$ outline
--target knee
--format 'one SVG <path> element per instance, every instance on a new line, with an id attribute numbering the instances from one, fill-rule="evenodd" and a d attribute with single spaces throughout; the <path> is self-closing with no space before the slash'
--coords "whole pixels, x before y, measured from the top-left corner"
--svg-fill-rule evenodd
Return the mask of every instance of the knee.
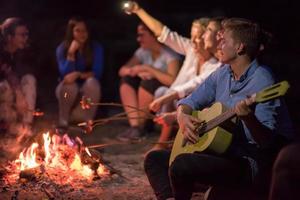
<path id="1" fill-rule="evenodd" d="M 153 168 L 153 165 L 156 165 L 159 160 L 161 156 L 159 152 L 160 151 L 153 151 L 149 152 L 146 156 L 144 160 L 144 169 L 147 174 L 147 170 L 148 171 Z"/>
<path id="2" fill-rule="evenodd" d="M 99 91 L 100 93 L 100 85 L 99 81 L 95 78 L 93 77 L 91 77 L 87 79 L 84 83 L 83 88 L 82 86 L 83 90 L 90 90 L 88 91 L 92 90 L 93 92 L 97 92 Z"/>
<path id="3" fill-rule="evenodd" d="M 295 158 L 295 153 L 300 151 L 299 150 L 300 146 L 298 145 L 289 145 L 281 150 L 277 157 L 277 158 L 273 167 L 273 172 L 277 173 L 285 171 L 289 171 L 290 167 L 291 168 L 298 162 L 300 163 L 297 159 L 300 160 L 296 156 Z"/>
<path id="4" fill-rule="evenodd" d="M 78 87 L 76 83 L 68 84 L 61 83 L 57 86 L 56 91 L 56 96 L 59 98 L 67 98 L 69 96 L 73 96 L 78 94 Z"/>
<path id="5" fill-rule="evenodd" d="M 169 176 L 173 181 L 175 177 L 176 178 L 182 179 L 182 178 L 186 177 L 186 172 L 190 171 L 186 163 L 185 154 L 180 154 L 182 155 L 177 156 L 175 160 L 174 160 L 169 168 Z"/>
<path id="6" fill-rule="evenodd" d="M 155 90 L 154 95 L 155 98 L 158 98 L 167 94 L 169 89 L 169 88 L 165 86 L 161 86 Z"/>
<path id="7" fill-rule="evenodd" d="M 99 81 L 94 77 L 88 77 L 90 78 L 86 79 L 85 84 L 90 85 L 99 85 Z"/>
<path id="8" fill-rule="evenodd" d="M 35 76 L 34 76 L 31 74 L 27 74 L 23 76 L 21 82 L 22 85 L 27 84 L 35 87 L 36 85 L 36 81 L 37 83 Z"/>

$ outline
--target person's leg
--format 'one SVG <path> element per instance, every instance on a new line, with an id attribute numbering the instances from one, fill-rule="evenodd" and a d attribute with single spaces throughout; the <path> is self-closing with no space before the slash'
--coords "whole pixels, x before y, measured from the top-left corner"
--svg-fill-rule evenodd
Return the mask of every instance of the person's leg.
<path id="1" fill-rule="evenodd" d="M 10 87 L 9 83 L 5 80 L 0 82 L 0 100 L 1 104 L 0 106 L 0 110 L 1 116 L 0 114 L 0 119 L 4 124 L 8 126 L 11 123 L 15 123 L 13 122 L 17 121 L 17 112 L 15 108 L 15 100 L 14 102 L 15 97 L 13 89 Z"/>
<path id="2" fill-rule="evenodd" d="M 130 128 L 124 131 L 117 136 L 117 140 L 118 139 L 122 141 L 128 141 L 132 139 L 131 136 L 135 136 L 134 135 L 138 136 L 140 135 L 139 126 L 139 114 L 136 108 L 138 108 L 138 100 L 137 91 L 141 80 L 139 77 L 135 77 L 125 76 L 126 77 L 122 77 L 120 88 L 120 95 L 123 106 L 124 109 L 127 115 L 130 127 Z"/>
<path id="3" fill-rule="evenodd" d="M 80 94 L 86 97 L 91 99 L 92 102 L 97 103 L 100 101 L 101 95 L 101 89 L 99 81 L 96 78 L 92 77 L 86 80 L 80 89 Z M 81 103 L 78 103 L 71 113 L 71 120 L 78 121 L 76 122 L 84 121 L 93 120 L 96 114 L 96 113 L 98 106 L 91 106 L 91 108 L 84 110 L 82 108 L 80 104 Z"/>
<path id="4" fill-rule="evenodd" d="M 195 182 L 196 183 L 211 185 L 227 185 L 225 186 L 233 185 L 241 183 L 242 177 L 245 176 L 246 167 L 247 167 L 246 163 L 242 162 L 234 161 L 219 157 L 205 154 L 190 153 L 188 154 L 182 154 L 176 157 L 169 169 L 169 175 L 175 199 L 185 200 L 191 198 L 193 191 Z"/>
<path id="5" fill-rule="evenodd" d="M 154 125 L 152 124 L 147 124 L 153 120 L 150 121 L 146 119 L 149 115 L 149 107 L 150 103 L 154 100 L 154 94 L 158 88 L 162 86 L 162 84 L 156 79 L 152 79 L 148 80 L 142 80 L 138 91 L 139 107 L 140 110 L 143 110 L 143 112 L 140 112 L 140 127 L 145 130 L 151 130 L 151 127 L 148 125 Z"/>
<path id="6" fill-rule="evenodd" d="M 146 119 L 149 115 L 149 108 L 148 108 L 150 104 L 153 100 L 154 98 L 153 94 L 150 93 L 142 87 L 139 87 L 138 92 L 138 102 L 139 108 L 141 111 L 139 113 L 140 121 L 139 119 L 139 124 L 141 128 L 143 128 L 145 124 Z"/>
<path id="7" fill-rule="evenodd" d="M 120 95 L 122 103 L 129 119 L 128 120 L 131 127 L 138 127 L 139 125 L 138 117 L 139 117 L 138 111 L 135 109 L 133 108 L 138 108 L 138 98 L 137 93 L 134 87 L 133 87 L 129 84 L 125 82 L 123 82 L 120 87 Z"/>
<path id="8" fill-rule="evenodd" d="M 151 185 L 158 200 L 164 200 L 173 197 L 172 190 L 171 188 L 168 174 L 169 162 L 170 151 L 162 150 L 160 151 L 153 151 L 148 154 L 147 155 L 144 161 L 144 168 L 149 181 Z"/>
<path id="9" fill-rule="evenodd" d="M 169 140 L 171 136 L 172 131 L 174 127 L 173 125 L 169 124 L 163 124 L 161 130 L 160 136 L 158 140 L 158 143 L 163 143 Z M 174 106 L 174 102 L 173 101 L 168 103 L 167 103 L 162 106 L 162 111 L 165 113 L 169 113 L 176 110 Z M 176 117 L 175 120 L 176 122 Z"/>
<path id="10" fill-rule="evenodd" d="M 273 167 L 272 176 L 272 180 L 270 189 L 269 200 L 275 200 L 288 199 L 290 200 L 295 199 L 300 199 L 299 185 L 300 181 L 300 157 L 296 154 L 300 152 L 300 143 L 296 143 L 298 144 L 293 144 L 288 146 L 281 150 L 277 158 Z"/>
<path id="11" fill-rule="evenodd" d="M 173 126 L 171 125 L 162 125 L 161 131 L 158 141 L 158 146 L 156 147 L 162 147 L 162 148 L 166 146 L 166 145 L 163 144 L 168 141 L 170 138 L 173 128 Z"/>
<path id="12" fill-rule="evenodd" d="M 21 79 L 20 83 L 22 92 L 23 92 L 25 99 L 28 105 L 28 110 L 23 116 L 23 123 L 27 124 L 31 124 L 33 121 L 33 113 L 35 109 L 36 103 L 36 96 L 37 98 L 36 89 L 36 79 L 33 75 L 29 74 L 25 74 Z"/>
<path id="13" fill-rule="evenodd" d="M 68 126 L 71 109 L 73 106 L 77 97 L 79 90 L 79 89 L 76 83 L 70 84 L 65 84 L 62 82 L 60 82 L 56 89 L 56 96 L 58 100 L 59 106 L 59 120 L 58 125 L 63 127 L 67 127 Z"/>

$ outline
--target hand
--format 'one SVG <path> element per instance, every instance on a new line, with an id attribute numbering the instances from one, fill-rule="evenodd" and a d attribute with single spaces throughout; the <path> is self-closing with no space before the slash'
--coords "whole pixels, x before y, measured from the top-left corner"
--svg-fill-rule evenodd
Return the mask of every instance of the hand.
<path id="1" fill-rule="evenodd" d="M 203 120 L 200 120 L 190 115 L 186 114 L 182 112 L 177 112 L 177 119 L 178 123 L 183 135 L 184 135 L 185 143 L 187 142 L 185 141 L 189 141 L 194 144 L 198 141 L 198 137 L 195 133 L 196 128 L 202 123 L 203 123 Z"/>
<path id="2" fill-rule="evenodd" d="M 74 40 L 71 42 L 71 44 L 68 50 L 68 54 L 73 54 L 74 55 L 76 51 L 80 48 L 80 43 L 78 41 Z"/>
<path id="3" fill-rule="evenodd" d="M 154 118 L 154 122 L 155 122 L 161 125 L 166 126 L 170 126 L 176 122 L 176 112 L 170 112 L 168 113 L 163 113 L 160 115 Z"/>
<path id="4" fill-rule="evenodd" d="M 159 98 L 157 99 L 156 99 L 150 103 L 149 108 L 150 110 L 154 112 L 158 112 L 161 108 L 162 104 L 163 106 L 163 101 Z"/>
<path id="5" fill-rule="evenodd" d="M 131 70 L 131 68 L 127 66 L 122 66 L 119 71 L 119 76 L 122 77 L 126 76 L 130 76 Z"/>
<path id="6" fill-rule="evenodd" d="M 72 72 L 66 75 L 65 76 L 63 80 L 63 81 L 65 84 L 69 84 L 73 83 L 80 77 L 81 73 L 76 71 Z"/>
<path id="7" fill-rule="evenodd" d="M 132 66 L 130 69 L 130 75 L 133 76 L 137 76 L 138 74 L 139 73 L 145 71 L 142 69 L 142 65 L 134 65 L 136 66 Z"/>
<path id="8" fill-rule="evenodd" d="M 143 80 L 149 80 L 153 78 L 152 74 L 151 74 L 148 72 L 141 72 L 137 74 L 139 75 L 138 76 Z"/>
<path id="9" fill-rule="evenodd" d="M 123 6 L 123 10 L 124 10 L 126 14 L 131 15 L 132 13 L 136 13 L 140 8 L 137 2 L 133 1 L 128 1 L 124 3 Z"/>
<path id="10" fill-rule="evenodd" d="M 80 73 L 80 74 L 79 78 L 82 79 L 87 79 L 94 76 L 94 73 L 90 71 L 88 72 L 84 72 Z"/>
<path id="11" fill-rule="evenodd" d="M 135 65 L 137 66 L 122 66 L 122 67 L 119 72 L 119 74 L 121 77 L 128 76 L 134 77 L 138 75 L 137 74 L 140 70 L 139 71 L 140 65 Z"/>
<path id="12" fill-rule="evenodd" d="M 251 103 L 249 99 L 245 99 L 243 100 L 242 100 L 235 105 L 234 110 L 238 117 L 242 119 L 245 118 L 247 118 L 252 112 L 252 110 L 250 108 Z"/>

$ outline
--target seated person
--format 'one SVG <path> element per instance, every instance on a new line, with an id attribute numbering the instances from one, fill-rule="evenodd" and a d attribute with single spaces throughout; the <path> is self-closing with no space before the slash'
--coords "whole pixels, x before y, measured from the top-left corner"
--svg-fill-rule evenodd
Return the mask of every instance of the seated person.
<path id="1" fill-rule="evenodd" d="M 100 79 L 103 71 L 103 49 L 98 43 L 90 41 L 90 35 L 86 22 L 80 18 L 71 18 L 68 23 L 68 24 L 64 41 L 57 47 L 56 54 L 61 80 L 56 89 L 56 94 L 59 104 L 59 116 L 58 127 L 67 128 L 71 117 L 75 121 L 85 121 L 92 120 L 95 116 L 97 110 L 97 106 L 93 106 L 89 109 L 82 110 L 79 100 L 83 96 L 90 98 L 92 102 L 99 102 L 101 95 Z"/>
<path id="2" fill-rule="evenodd" d="M 162 125 L 163 125 L 158 143 L 152 149 L 158 149 L 164 147 L 163 143 L 168 140 L 173 127 L 171 122 L 170 124 L 164 123 L 163 118 L 171 119 L 173 115 L 167 112 L 175 111 L 175 107 L 176 99 L 183 98 L 196 88 L 203 80 L 221 65 L 214 56 L 215 52 L 211 52 L 203 49 L 203 43 L 202 36 L 209 22 L 209 18 L 201 18 L 193 21 L 191 29 L 191 38 L 186 38 L 171 30 L 156 19 L 151 16 L 136 2 L 132 2 L 132 6 L 131 10 L 127 10 L 127 12 L 134 13 L 152 30 L 159 41 L 165 44 L 180 54 L 185 56 L 184 62 L 175 80 L 170 87 L 163 86 L 158 88 L 155 93 L 155 100 L 150 103 L 150 110 L 156 112 L 160 111 L 162 115 L 155 119 L 155 121 Z M 211 21 L 220 21 L 216 19 Z"/>
<path id="3" fill-rule="evenodd" d="M 0 50 L 0 88 L 1 92 L 0 97 L 1 101 L 0 108 L 1 115 L 0 119 L 2 126 L 6 127 L 4 131 L 14 134 L 20 134 L 21 129 L 30 134 L 33 121 L 33 114 L 35 109 L 36 99 L 36 79 L 33 74 L 33 63 L 28 62 L 30 58 L 25 50 L 28 44 L 28 40 L 29 32 L 26 23 L 20 18 L 7 18 L 1 26 L 1 32 L 2 42 Z"/>
<path id="4" fill-rule="evenodd" d="M 285 104 L 282 99 L 277 99 L 251 105 L 248 96 L 276 83 L 269 67 L 257 63 L 256 57 L 266 45 L 265 41 L 266 35 L 259 25 L 248 20 L 232 18 L 226 20 L 223 24 L 224 28 L 220 44 L 221 52 L 220 61 L 227 64 L 214 72 L 194 91 L 187 97 L 178 102 L 177 117 L 178 123 L 183 135 L 183 141 L 193 144 L 197 142 L 199 137 L 195 132 L 203 122 L 199 119 L 191 116 L 192 110 L 200 110 L 210 106 L 215 102 L 220 102 L 234 111 L 238 118 L 231 145 L 224 154 L 219 155 L 207 152 L 183 153 L 177 156 L 169 166 L 170 151 L 164 150 L 153 151 L 148 154 L 144 163 L 146 173 L 158 199 L 174 198 L 182 200 L 191 199 L 194 184 L 197 183 L 237 190 L 253 181 L 259 172 L 271 167 L 272 162 L 281 145 L 287 140 L 293 137 L 293 132 Z"/>
<path id="5" fill-rule="evenodd" d="M 178 99 L 182 98 L 188 95 L 197 87 L 213 72 L 222 65 L 218 60 L 219 52 L 217 49 L 218 43 L 217 38 L 217 34 L 221 27 L 221 22 L 224 18 L 213 18 L 209 20 L 207 28 L 205 32 L 194 42 L 193 52 L 197 54 L 198 64 L 197 66 L 198 70 L 194 77 L 190 79 L 184 83 L 178 84 L 174 84 L 167 90 L 166 90 L 161 94 L 157 95 L 157 98 L 151 103 L 149 107 L 152 111 L 156 112 L 160 111 L 160 115 L 155 119 L 156 122 L 162 125 L 162 130 L 157 144 L 153 148 L 153 150 L 158 149 L 164 148 L 163 143 L 169 139 L 173 127 L 172 124 L 172 118 L 175 123 L 176 116 L 176 112 L 171 112 L 175 110 L 175 105 Z M 158 88 L 157 93 L 160 92 Z M 167 121 L 163 120 L 167 118 Z"/>
<path id="6" fill-rule="evenodd" d="M 123 140 L 136 139 L 141 136 L 141 131 L 144 127 L 145 118 L 147 114 L 149 104 L 154 98 L 154 92 L 158 87 L 163 85 L 170 86 L 175 79 L 179 68 L 179 56 L 158 42 L 151 31 L 143 24 L 137 26 L 137 40 L 140 44 L 140 48 L 136 50 L 133 56 L 125 65 L 120 68 L 119 73 L 122 79 L 121 78 L 120 94 L 123 105 L 129 119 L 130 127 L 129 129 L 118 136 L 118 139 Z M 138 112 L 133 108 L 138 108 L 140 112 Z"/>
<path id="7" fill-rule="evenodd" d="M 300 157 L 296 155 L 300 152 L 300 141 L 298 140 L 297 142 L 293 143 L 282 149 L 276 159 L 272 172 L 272 179 L 271 183 L 269 200 L 279 200 L 284 199 L 295 200 L 300 199 L 299 187 L 300 177 Z"/>

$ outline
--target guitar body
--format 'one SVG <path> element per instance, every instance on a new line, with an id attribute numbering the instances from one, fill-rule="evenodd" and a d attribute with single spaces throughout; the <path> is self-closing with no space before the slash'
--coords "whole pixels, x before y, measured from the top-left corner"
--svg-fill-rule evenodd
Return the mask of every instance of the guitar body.
<path id="1" fill-rule="evenodd" d="M 232 134 L 227 131 L 221 127 L 218 126 L 205 133 L 200 137 L 198 142 L 194 144 L 188 143 L 184 146 L 182 146 L 183 142 L 183 135 L 180 129 L 176 136 L 172 149 L 170 157 L 169 164 L 170 165 L 178 155 L 185 153 L 203 152 L 204 150 L 218 154 L 224 153 L 228 148 L 232 140 Z M 227 110 L 220 102 L 214 104 L 209 108 L 202 111 L 194 111 L 192 115 L 197 118 L 198 118 L 207 122 L 215 118 Z"/>

